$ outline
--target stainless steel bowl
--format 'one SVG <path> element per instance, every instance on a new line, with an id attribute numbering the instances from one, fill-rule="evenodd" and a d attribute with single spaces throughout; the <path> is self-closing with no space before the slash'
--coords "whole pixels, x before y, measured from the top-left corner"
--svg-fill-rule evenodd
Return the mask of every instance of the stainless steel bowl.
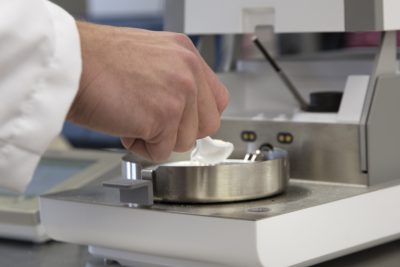
<path id="1" fill-rule="evenodd" d="M 202 165 L 187 161 L 168 163 L 150 167 L 143 169 L 141 173 L 142 179 L 151 181 L 153 185 L 154 199 L 158 201 L 178 203 L 212 203 L 241 201 L 267 197 L 283 192 L 287 186 L 289 175 L 289 169 L 287 155 L 281 153 L 281 156 L 275 157 L 275 159 L 259 161 L 254 162 L 245 160 L 227 160 L 220 164 L 216 165 Z"/>

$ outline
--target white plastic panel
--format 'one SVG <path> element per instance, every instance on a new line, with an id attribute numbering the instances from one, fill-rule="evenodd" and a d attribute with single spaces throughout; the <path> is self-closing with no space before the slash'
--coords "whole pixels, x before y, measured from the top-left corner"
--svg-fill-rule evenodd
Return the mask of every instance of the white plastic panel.
<path id="1" fill-rule="evenodd" d="M 15 240 L 24 240 L 24 241 L 28 240 L 33 242 L 40 243 L 47 241 L 50 239 L 45 230 L 42 224 L 34 225 L 19 225 L 13 224 L 15 225 L 1 223 L 3 224 L 0 224 L 0 236 L 3 238 L 7 238 Z"/>
<path id="2" fill-rule="evenodd" d="M 384 15 L 383 20 L 384 30 L 393 30 L 400 29 L 400 1 L 398 0 L 383 0 L 383 9 Z"/>
<path id="3" fill-rule="evenodd" d="M 99 206 L 75 202 L 67 202 L 42 198 L 41 203 L 41 218 L 45 226 L 46 230 L 53 239 L 67 242 L 105 247 L 116 250 L 131 251 L 137 253 L 197 262 L 204 262 L 208 265 L 218 265 L 235 267 L 252 266 L 257 267 L 261 266 L 256 253 L 255 223 L 251 221 L 246 221 L 199 216 L 192 216 L 138 209 L 131 209 L 108 206 Z"/>
<path id="4" fill-rule="evenodd" d="M 258 252 L 264 266 L 308 266 L 348 254 L 400 238 L 400 214 L 398 210 L 398 204 L 400 200 L 400 185 L 388 188 L 315 207 L 310 208 L 290 213 L 284 216 L 279 216 L 257 222 Z"/>
<path id="5" fill-rule="evenodd" d="M 400 186 L 396 183 L 389 187 L 343 199 L 286 213 L 278 216 L 269 217 L 256 221 L 247 221 L 161 212 L 152 210 L 119 207 L 46 199 L 42 198 L 42 219 L 50 236 L 59 240 L 81 244 L 90 244 L 115 251 L 115 257 L 142 261 L 154 264 L 178 262 L 193 262 L 197 264 L 177 266 L 228 266 L 237 267 L 250 266 L 254 267 L 269 266 L 307 266 L 397 239 L 400 235 L 400 216 L 397 205 L 400 201 Z M 102 255 L 101 250 L 93 254 Z M 127 253 L 118 253 L 119 249 Z"/>
<path id="6" fill-rule="evenodd" d="M 275 32 L 280 33 L 327 32 L 344 32 L 346 29 L 346 19 L 345 4 L 353 0 L 220 0 L 216 1 L 212 0 L 167 0 L 167 4 L 171 5 L 172 9 L 179 10 L 178 5 L 184 5 L 184 10 L 182 16 L 183 20 L 177 20 L 182 27 L 172 28 L 166 30 L 178 31 L 182 31 L 188 34 L 229 34 L 254 33 L 256 26 L 274 26 Z M 376 0 L 377 2 L 369 1 L 365 1 L 370 9 L 364 10 L 362 3 L 355 7 L 348 15 L 348 20 L 355 16 L 370 16 L 368 10 L 375 9 L 377 21 L 363 25 L 363 31 L 374 31 L 381 30 L 383 23 L 383 30 L 393 30 L 400 29 L 400 1 L 396 0 Z M 167 20 L 176 20 L 176 13 L 166 14 Z M 352 26 L 358 29 L 353 24 L 347 25 L 348 29 L 353 29 Z M 380 9 L 380 4 L 383 4 L 383 10 Z"/>
<path id="7" fill-rule="evenodd" d="M 356 76 L 349 76 L 347 80 L 346 85 L 339 112 L 337 118 L 337 122 L 346 123 L 360 123 L 361 119 L 363 107 L 366 96 L 368 85 L 369 79 L 369 75 L 358 75 Z"/>
<path id="8" fill-rule="evenodd" d="M 333 32 L 344 31 L 345 25 L 344 0 L 280 0 L 276 2 L 276 20 L 275 31 L 279 33 L 294 32 Z"/>
<path id="9" fill-rule="evenodd" d="M 185 25 L 184 32 L 188 34 L 211 34 L 224 33 L 231 34 L 235 33 L 254 32 L 256 25 L 253 26 L 248 24 L 258 24 L 265 18 L 265 22 L 262 24 L 271 24 L 271 20 L 273 20 L 274 12 L 273 13 L 275 0 L 200 0 L 185 0 Z"/>

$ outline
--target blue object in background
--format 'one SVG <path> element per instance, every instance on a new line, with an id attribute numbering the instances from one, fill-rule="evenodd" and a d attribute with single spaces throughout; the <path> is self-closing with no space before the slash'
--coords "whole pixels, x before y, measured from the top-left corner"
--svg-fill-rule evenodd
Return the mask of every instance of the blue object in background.
<path id="1" fill-rule="evenodd" d="M 95 18 L 87 17 L 87 21 L 99 24 L 115 26 L 120 27 L 127 27 L 138 28 L 156 31 L 161 31 L 163 28 L 163 19 L 160 17 L 132 18 L 128 17 L 125 18 L 123 17 L 113 18 Z"/>
<path id="2" fill-rule="evenodd" d="M 84 128 L 69 122 L 65 122 L 62 132 L 63 136 L 75 147 L 82 148 L 90 148 L 94 149 L 107 148 L 123 148 L 121 143 L 120 138 L 113 136 L 108 135 L 91 130 Z"/>

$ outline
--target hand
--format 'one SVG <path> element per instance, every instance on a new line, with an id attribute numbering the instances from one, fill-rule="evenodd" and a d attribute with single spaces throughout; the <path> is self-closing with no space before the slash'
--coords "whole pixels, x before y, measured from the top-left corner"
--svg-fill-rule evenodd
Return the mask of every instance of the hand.
<path id="1" fill-rule="evenodd" d="M 220 125 L 220 117 L 228 102 L 228 91 L 200 56 L 188 37 L 181 34 L 165 32 L 157 32 L 135 29 L 110 27 L 78 22 L 83 60 L 83 71 L 78 93 L 72 105 L 67 118 L 74 122 L 93 129 L 122 137 L 122 142 L 127 149 L 154 161 L 165 160 L 172 151 L 186 151 L 193 147 L 195 140 L 215 133 Z"/>

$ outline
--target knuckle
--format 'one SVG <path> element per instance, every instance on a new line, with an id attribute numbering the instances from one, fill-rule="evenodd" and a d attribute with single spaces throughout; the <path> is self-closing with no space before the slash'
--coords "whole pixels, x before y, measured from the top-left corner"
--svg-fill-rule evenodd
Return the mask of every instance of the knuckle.
<path id="1" fill-rule="evenodd" d="M 188 68 L 189 70 L 196 71 L 199 69 L 200 63 L 199 57 L 194 53 L 190 51 L 179 51 L 181 59 Z"/>
<path id="2" fill-rule="evenodd" d="M 197 94 L 197 89 L 196 82 L 193 76 L 194 75 L 186 74 L 180 74 L 175 78 L 177 85 L 177 87 L 176 87 L 179 91 L 179 92 L 184 94 L 186 96 L 192 96 Z"/>
<path id="3" fill-rule="evenodd" d="M 153 130 L 155 127 L 151 127 L 151 125 L 155 126 L 154 125 L 154 122 L 153 124 L 148 124 L 146 127 L 142 127 L 141 129 L 142 131 L 141 136 L 144 140 L 148 140 L 152 139 L 153 135 L 154 136 L 153 132 L 154 132 Z"/>
<path id="4" fill-rule="evenodd" d="M 163 118 L 164 123 L 166 121 L 175 119 L 180 118 L 184 108 L 184 105 L 181 100 L 175 98 L 171 98 L 166 104 L 163 111 L 161 111 L 160 117 Z"/>
<path id="5" fill-rule="evenodd" d="M 141 139 L 145 140 L 146 141 L 150 140 L 153 138 L 156 127 L 155 126 L 154 116 L 148 116 L 147 119 L 147 123 L 144 124 L 144 123 L 139 126 L 141 127 L 138 127 L 138 132 L 137 136 Z"/>
<path id="6" fill-rule="evenodd" d="M 193 42 L 191 40 L 187 35 L 180 33 L 175 33 L 174 32 L 173 37 L 177 43 L 187 48 L 194 48 Z"/>
<path id="7" fill-rule="evenodd" d="M 146 124 L 141 129 L 141 138 L 147 141 L 152 139 L 152 141 L 157 140 L 164 135 L 166 130 L 170 128 L 173 125 L 177 125 L 182 115 L 184 108 L 184 103 L 180 99 L 175 96 L 167 96 L 161 101 L 155 105 L 146 117 Z"/>

